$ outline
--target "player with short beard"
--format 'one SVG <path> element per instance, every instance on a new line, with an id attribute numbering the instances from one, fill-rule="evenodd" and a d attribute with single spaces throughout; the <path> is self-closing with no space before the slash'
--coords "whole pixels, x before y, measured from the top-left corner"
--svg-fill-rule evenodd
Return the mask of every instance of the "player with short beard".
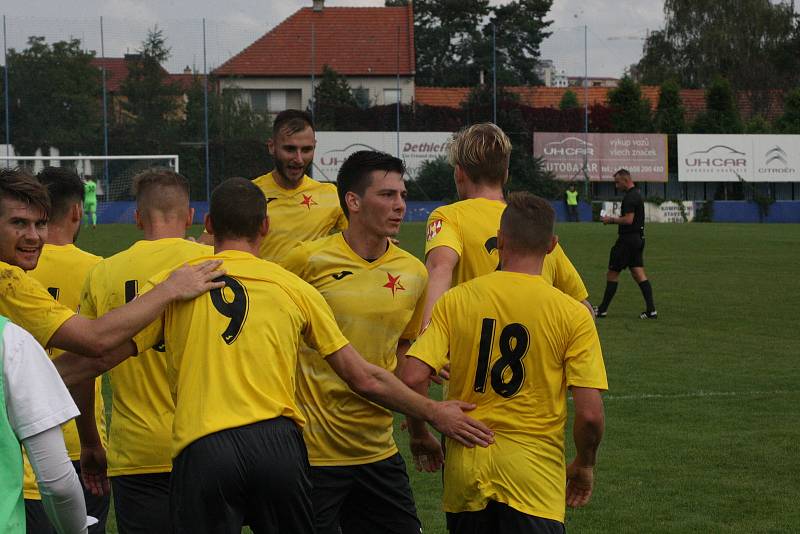
<path id="1" fill-rule="evenodd" d="M 266 196 L 272 229 L 262 243 L 259 253 L 260 257 L 272 261 L 279 261 L 298 242 L 312 240 L 325 236 L 336 230 L 343 230 L 347 225 L 347 221 L 339 205 L 336 188 L 333 184 L 318 182 L 305 174 L 313 161 L 316 142 L 312 119 L 308 113 L 297 110 L 286 110 L 277 115 L 273 124 L 273 137 L 267 141 L 267 147 L 276 167 L 272 171 L 253 180 Z M 204 232 L 200 240 L 205 243 L 213 244 L 213 238 Z"/>
<path id="2" fill-rule="evenodd" d="M 342 233 L 299 244 L 285 257 L 282 265 L 315 287 L 330 306 L 343 333 L 368 362 L 394 372 L 404 360 L 404 355 L 420 329 L 427 275 L 424 265 L 412 255 L 393 244 L 390 239 L 398 234 L 405 211 L 404 165 L 400 159 L 381 152 L 359 151 L 349 156 L 339 170 L 337 184 L 341 205 L 350 225 Z M 312 496 L 317 534 L 350 534 L 380 532 L 395 534 L 419 534 L 420 526 L 404 462 L 393 439 L 393 415 L 390 411 L 358 395 L 311 349 L 303 347 L 297 381 L 298 405 L 308 420 L 304 433 L 311 465 Z"/>

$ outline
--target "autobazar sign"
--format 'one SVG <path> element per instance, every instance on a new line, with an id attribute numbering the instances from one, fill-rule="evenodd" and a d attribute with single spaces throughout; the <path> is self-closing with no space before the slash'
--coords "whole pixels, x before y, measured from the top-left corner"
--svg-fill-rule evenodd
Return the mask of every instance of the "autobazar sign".
<path id="1" fill-rule="evenodd" d="M 667 160 L 667 136 L 662 134 L 618 134 L 596 133 L 592 134 L 536 132 L 533 138 L 534 156 L 543 158 L 544 169 L 553 173 L 558 180 L 584 180 L 584 162 L 590 181 L 612 181 L 614 173 L 621 168 L 629 170 L 636 181 L 657 182 L 666 182 L 668 177 Z"/>
<path id="2" fill-rule="evenodd" d="M 701 182 L 733 182 L 741 180 L 752 182 L 791 182 L 800 181 L 800 135 L 695 135 L 683 134 L 678 136 L 679 180 Z"/>
<path id="3" fill-rule="evenodd" d="M 416 177 L 424 162 L 446 155 L 448 144 L 452 136 L 452 132 L 400 132 L 398 146 L 398 134 L 394 132 L 316 132 L 317 142 L 314 159 L 314 175 L 316 179 L 324 181 L 335 181 L 340 166 L 349 155 L 359 150 L 375 150 L 397 155 L 404 161 L 407 171 L 406 177 L 412 179 Z"/>

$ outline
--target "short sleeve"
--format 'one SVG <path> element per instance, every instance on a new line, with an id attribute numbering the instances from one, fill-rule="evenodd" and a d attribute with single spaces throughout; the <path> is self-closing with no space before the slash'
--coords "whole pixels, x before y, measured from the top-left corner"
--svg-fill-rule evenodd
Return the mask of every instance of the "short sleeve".
<path id="1" fill-rule="evenodd" d="M 150 348 L 152 348 L 163 340 L 164 332 L 164 315 L 162 314 L 132 338 L 139 354 Z M 139 296 L 151 290 L 155 287 L 155 282 L 152 280 L 146 283 L 142 288 L 139 293 Z"/>
<path id="2" fill-rule="evenodd" d="M 421 293 L 418 299 L 412 316 L 408 324 L 402 334 L 400 339 L 414 340 L 418 337 L 421 326 L 423 313 L 425 305 L 427 290 L 427 274 L 426 272 L 424 283 L 425 288 Z"/>
<path id="3" fill-rule="evenodd" d="M 40 283 L 17 267 L 8 266 L 0 270 L 0 315 L 4 316 L 30 333 L 43 347 L 47 347 L 54 333 L 69 319 L 75 316 L 75 312 L 56 301 Z"/>
<path id="4" fill-rule="evenodd" d="M 334 228 L 339 231 L 343 231 L 347 229 L 349 225 L 349 222 L 341 208 L 338 208 L 337 211 L 338 215 L 335 223 Z"/>
<path id="5" fill-rule="evenodd" d="M 608 386 L 606 373 L 599 339 L 595 325 L 590 315 L 583 310 L 577 310 L 572 317 L 572 330 L 565 355 L 565 367 L 567 386 L 594 388 L 601 390 L 607 390 Z"/>
<path id="6" fill-rule="evenodd" d="M 558 243 L 552 254 L 555 261 L 555 273 L 553 282 L 553 286 L 580 302 L 585 301 L 588 297 L 588 292 L 579 274 L 561 247 Z"/>
<path id="7" fill-rule="evenodd" d="M 30 334 L 16 325 L 7 322 L 3 332 L 2 339 L 4 347 L 3 358 L 3 369 L 5 381 L 5 393 L 6 407 L 10 424 L 15 434 L 20 441 L 62 424 L 78 416 L 79 412 L 70 395 L 54 366 L 42 348 Z"/>
<path id="8" fill-rule="evenodd" d="M 621 205 L 621 215 L 623 216 L 628 213 L 635 212 L 638 197 L 635 193 L 631 192 L 626 194 L 623 198 Z"/>
<path id="9" fill-rule="evenodd" d="M 432 212 L 428 219 L 426 230 L 426 237 L 425 252 L 426 256 L 432 249 L 442 246 L 446 246 L 452 249 L 461 257 L 463 250 L 463 244 L 457 223 L 448 217 L 439 209 Z"/>
<path id="10" fill-rule="evenodd" d="M 82 289 L 79 307 L 79 313 L 84 316 L 91 319 L 96 319 L 98 316 L 97 311 L 98 307 L 94 290 L 97 284 L 96 279 L 99 270 L 99 266 L 95 266 L 89 273 L 86 278 Z"/>
<path id="11" fill-rule="evenodd" d="M 430 324 L 410 348 L 406 355 L 415 357 L 428 365 L 437 372 L 446 366 L 449 362 L 450 337 L 449 332 L 447 308 L 449 299 L 447 292 L 434 305 Z"/>
<path id="12" fill-rule="evenodd" d="M 308 263 L 309 255 L 308 249 L 301 242 L 298 243 L 292 248 L 280 259 L 276 262 L 281 266 L 299 277 L 305 279 L 304 272 Z"/>
<path id="13" fill-rule="evenodd" d="M 306 343 L 324 357 L 337 351 L 349 343 L 342 333 L 336 322 L 332 311 L 327 303 L 317 290 L 305 282 L 300 282 L 304 285 L 297 289 L 300 294 L 300 302 L 307 321 L 306 326 L 303 332 L 303 337 Z"/>

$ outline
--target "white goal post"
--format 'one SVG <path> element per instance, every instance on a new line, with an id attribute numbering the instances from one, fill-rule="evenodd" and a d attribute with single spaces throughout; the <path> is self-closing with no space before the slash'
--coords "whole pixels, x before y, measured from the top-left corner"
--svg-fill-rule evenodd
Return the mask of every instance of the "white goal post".
<path id="1" fill-rule="evenodd" d="M 36 155 L 32 156 L 16 155 L 0 156 L 0 169 L 20 167 L 31 173 L 36 174 L 46 166 L 69 167 L 77 173 L 83 179 L 90 177 L 98 183 L 98 194 L 104 201 L 128 200 L 132 198 L 131 193 L 132 179 L 137 174 L 152 167 L 166 167 L 179 173 L 179 155 L 163 155 L 67 156 L 56 155 L 46 156 Z"/>

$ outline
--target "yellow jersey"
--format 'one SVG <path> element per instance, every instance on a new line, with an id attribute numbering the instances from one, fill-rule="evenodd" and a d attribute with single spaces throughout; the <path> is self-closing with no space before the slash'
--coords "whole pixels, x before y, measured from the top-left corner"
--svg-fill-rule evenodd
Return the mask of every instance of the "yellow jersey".
<path id="1" fill-rule="evenodd" d="M 81 289 L 88 273 L 102 258 L 84 251 L 72 244 L 64 245 L 45 244 L 37 265 L 29 274 L 43 285 L 53 298 L 70 309 L 77 312 L 80 302 Z M 75 421 L 71 421 L 61 426 L 69 458 L 74 461 L 80 459 L 80 442 Z M 106 445 L 105 408 L 102 395 L 102 380 L 98 377 L 95 381 L 95 416 L 102 443 Z M 25 499 L 41 500 L 33 470 L 26 455 L 24 455 L 24 478 L 23 491 Z M 48 355 L 53 359 L 64 352 L 58 349 L 48 349 Z"/>
<path id="2" fill-rule="evenodd" d="M 292 418 L 300 427 L 306 422 L 295 401 L 295 377 L 301 338 L 325 357 L 349 344 L 338 327 L 328 305 L 316 290 L 298 277 L 275 264 L 260 259 L 246 252 L 230 250 L 191 263 L 212 259 L 223 259 L 225 288 L 214 290 L 193 300 L 172 303 L 160 319 L 134 337 L 137 347 L 149 347 L 163 338 L 166 346 L 167 370 L 175 405 L 172 456 L 177 456 L 185 447 L 201 437 L 220 431 L 282 416 Z M 163 273 L 150 280 L 149 288 L 166 278 L 169 273 Z"/>
<path id="3" fill-rule="evenodd" d="M 437 208 L 429 216 L 427 225 L 425 255 L 436 247 L 445 246 L 457 252 L 459 259 L 453 273 L 452 287 L 494 271 L 498 268 L 499 258 L 497 247 L 497 233 L 506 204 L 501 201 L 478 198 L 461 201 Z M 543 278 L 557 288 L 579 301 L 587 300 L 588 294 L 580 276 L 558 243 L 554 250 L 546 256 L 542 272 Z"/>
<path id="4" fill-rule="evenodd" d="M 564 522 L 565 484 L 564 431 L 567 418 L 567 388 L 571 386 L 607 389 L 607 380 L 598 336 L 593 320 L 581 304 L 552 287 L 543 277 L 511 272 L 498 271 L 460 285 L 446 292 L 434 307 L 431 324 L 407 353 L 421 360 L 437 371 L 450 363 L 449 397 L 478 405 L 469 415 L 483 422 L 495 432 L 495 443 L 487 448 L 468 448 L 448 439 L 446 450 L 443 503 L 446 512 L 476 511 L 483 509 L 489 499 L 504 503 L 523 513 Z"/>
<path id="5" fill-rule="evenodd" d="M 55 300 L 45 287 L 39 282 L 20 268 L 0 261 L 0 314 L 29 332 L 43 347 L 47 348 L 54 333 L 69 319 L 76 315 L 75 311 Z"/>
<path id="6" fill-rule="evenodd" d="M 163 348 L 154 343 L 135 358 L 130 358 L 109 372 L 112 389 L 112 412 L 107 455 L 109 476 L 170 472 L 171 468 L 170 450 L 174 405 L 168 386 Z M 147 280 L 166 269 L 171 269 L 195 258 L 212 254 L 214 248 L 179 238 L 166 238 L 155 240 L 140 240 L 127 249 L 102 261 L 91 271 L 82 292 L 81 313 L 91 318 L 96 318 L 132 300 Z"/>
<path id="7" fill-rule="evenodd" d="M 381 257 L 369 262 L 354 252 L 340 233 L 313 241 L 300 243 L 284 257 L 283 265 L 318 290 L 330 306 L 341 330 L 360 354 L 370 362 L 392 372 L 397 365 L 396 350 L 400 339 L 414 340 L 420 328 L 427 277 L 424 265 L 412 255 L 391 243 Z M 310 463 L 316 466 L 355 465 L 376 462 L 396 454 L 398 450 L 393 438 L 393 417 L 392 412 L 355 394 L 333 370 L 307 346 L 303 346 L 297 378 L 297 402 L 307 421 L 304 432 Z"/>
<path id="8" fill-rule="evenodd" d="M 328 235 L 334 229 L 341 231 L 347 227 L 347 221 L 341 209 L 335 185 L 330 183 L 321 183 L 307 176 L 303 177 L 302 181 L 297 188 L 289 190 L 278 186 L 271 172 L 252 180 L 266 195 L 267 211 L 270 221 L 269 232 L 261 244 L 260 258 L 278 262 L 298 242 L 312 240 Z"/>

